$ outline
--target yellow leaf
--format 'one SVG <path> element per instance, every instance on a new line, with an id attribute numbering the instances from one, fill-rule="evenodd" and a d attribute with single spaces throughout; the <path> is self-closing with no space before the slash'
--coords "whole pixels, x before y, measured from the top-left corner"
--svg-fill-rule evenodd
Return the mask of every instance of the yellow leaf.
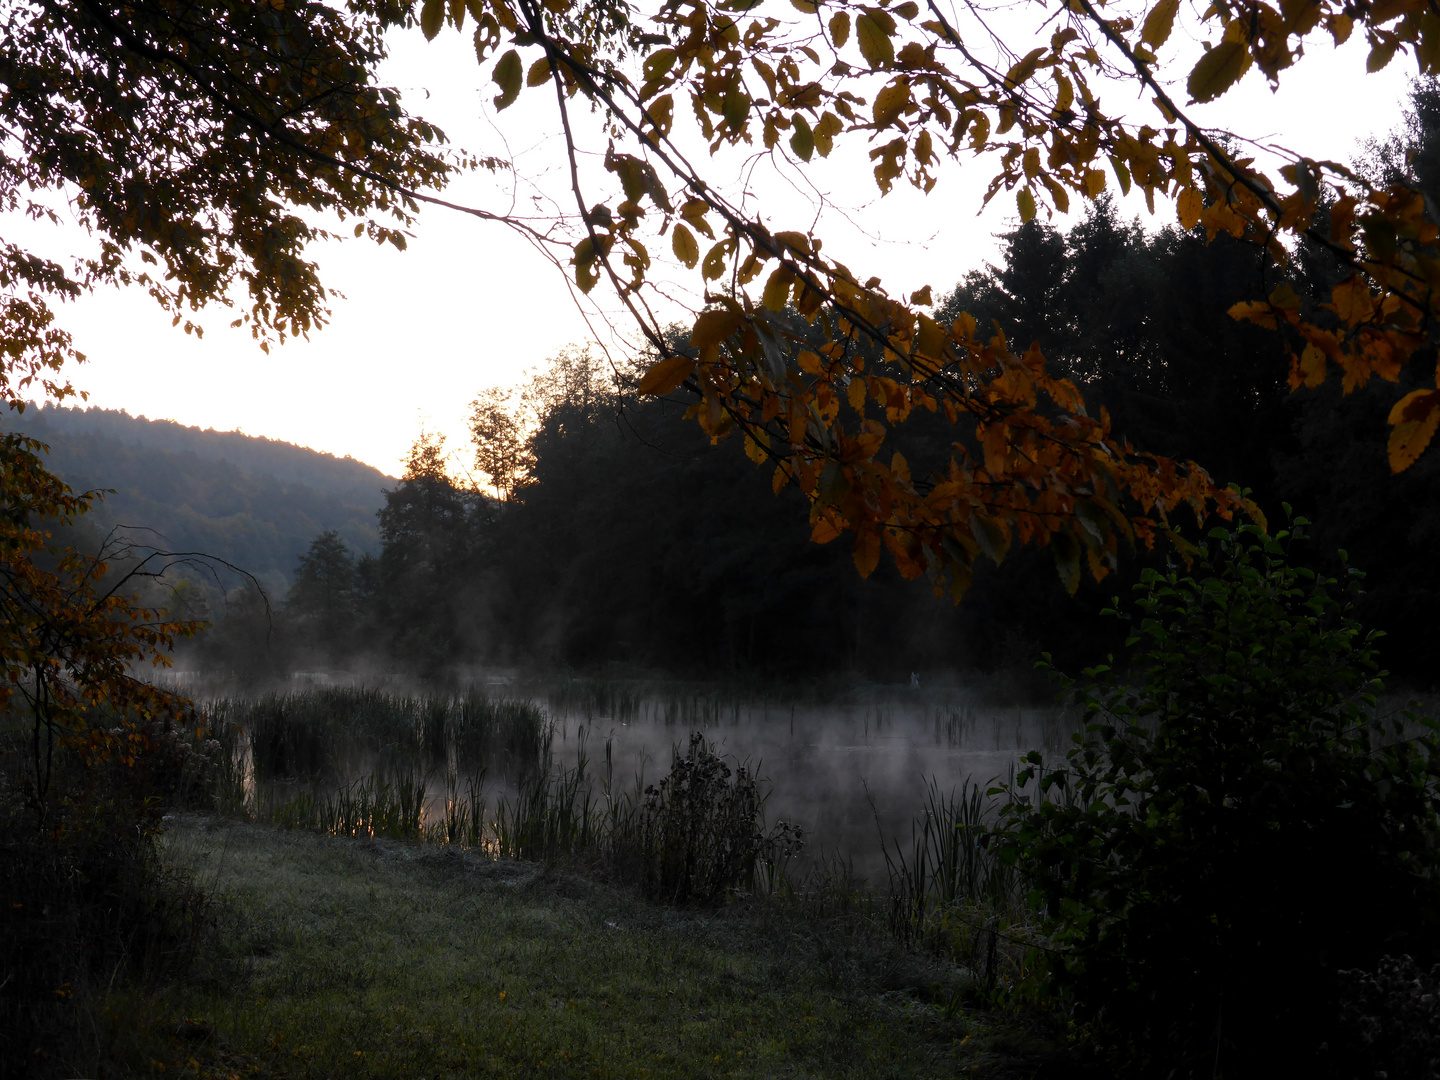
<path id="1" fill-rule="evenodd" d="M 1092 199 L 1096 199 L 1106 189 L 1106 179 L 1103 170 L 1095 168 L 1089 168 L 1085 170 L 1084 181 L 1084 189 L 1087 196 Z"/>
<path id="2" fill-rule="evenodd" d="M 1262 532 L 1268 533 L 1268 523 L 1266 517 L 1261 509 L 1251 498 L 1241 496 L 1240 504 L 1253 523 L 1259 526 Z"/>
<path id="3" fill-rule="evenodd" d="M 677 53 L 675 49 L 666 47 L 659 49 L 647 56 L 642 65 L 643 76 L 647 83 L 656 83 L 665 76 L 677 60 Z"/>
<path id="4" fill-rule="evenodd" d="M 1022 169 L 1027 179 L 1034 180 L 1039 174 L 1041 169 L 1039 149 L 1034 146 L 1026 149 L 1022 157 Z"/>
<path id="5" fill-rule="evenodd" d="M 877 567 L 881 545 L 880 537 L 871 527 L 857 530 L 852 553 L 855 566 L 862 578 L 868 578 Z"/>
<path id="6" fill-rule="evenodd" d="M 598 281 L 599 275 L 596 265 L 597 255 L 591 237 L 585 237 L 576 244 L 574 251 L 575 278 L 578 286 L 587 295 Z"/>
<path id="7" fill-rule="evenodd" d="M 875 99 L 872 109 L 872 115 L 877 127 L 885 127 L 896 120 L 911 100 L 911 90 L 908 77 L 901 75 L 894 81 L 880 90 Z"/>
<path id="8" fill-rule="evenodd" d="M 1183 230 L 1188 232 L 1194 229 L 1199 221 L 1200 213 L 1203 208 L 1203 199 L 1199 190 L 1193 187 L 1188 187 L 1181 192 L 1177 201 L 1177 214 Z"/>
<path id="9" fill-rule="evenodd" d="M 745 439 L 745 450 L 748 457 L 757 464 L 764 464 L 768 457 L 769 435 L 762 430 L 752 433 L 747 433 Z"/>
<path id="10" fill-rule="evenodd" d="M 704 217 L 710 206 L 702 199 L 689 199 L 682 207 L 680 212 L 685 221 L 698 232 L 714 240 L 713 230 Z"/>
<path id="11" fill-rule="evenodd" d="M 726 245 L 723 241 L 714 245 L 706 255 L 702 267 L 702 277 L 706 280 L 714 280 L 719 278 L 724 274 L 726 255 Z"/>
<path id="12" fill-rule="evenodd" d="M 1157 49 L 1165 43 L 1172 31 L 1180 0 L 1160 0 L 1145 18 L 1142 27 L 1141 40 L 1152 49 Z"/>
<path id="13" fill-rule="evenodd" d="M 793 7 L 805 14 L 814 14 L 818 9 L 818 3 L 814 0 L 790 0 Z"/>
<path id="14" fill-rule="evenodd" d="M 669 393 L 681 386 L 688 377 L 694 372 L 696 365 L 694 360 L 684 356 L 676 355 L 661 360 L 651 367 L 641 379 L 638 389 L 641 394 L 650 395 L 661 395 Z"/>
<path id="15" fill-rule="evenodd" d="M 661 135 L 669 135 L 673 125 L 673 97 L 669 93 L 650 102 L 646 108 L 647 117 Z"/>
<path id="16" fill-rule="evenodd" d="M 1299 371 L 1305 386 L 1312 389 L 1317 388 L 1324 383 L 1327 373 L 1327 366 L 1325 353 L 1314 344 L 1307 344 L 1304 349 L 1299 361 Z"/>
<path id="17" fill-rule="evenodd" d="M 550 79 L 550 65 L 548 57 L 542 56 L 531 65 L 526 77 L 526 86 L 531 87 L 540 86 Z"/>
<path id="18" fill-rule="evenodd" d="M 796 231 L 782 231 L 774 233 L 774 239 L 779 243 L 796 252 L 807 255 L 811 253 L 812 249 L 810 241 L 806 234 Z"/>
<path id="19" fill-rule="evenodd" d="M 1231 318 L 1240 321 L 1249 321 L 1266 328 L 1275 329 L 1277 324 L 1275 314 L 1270 304 L 1262 301 L 1241 301 L 1231 306 L 1227 312 Z"/>
<path id="20" fill-rule="evenodd" d="M 835 539 L 842 534 L 831 514 L 825 514 L 817 520 L 812 530 L 811 541 L 818 544 L 825 544 Z"/>
<path id="21" fill-rule="evenodd" d="M 894 48 L 889 33 L 884 28 L 881 20 L 874 14 L 867 12 L 856 20 L 857 41 L 863 57 L 875 69 L 881 69 L 889 66 L 894 61 Z"/>
<path id="22" fill-rule="evenodd" d="M 785 266 L 781 265 L 771 273 L 764 288 L 762 302 L 764 307 L 770 310 L 778 312 L 783 311 L 788 301 L 790 286 L 795 275 Z"/>
<path id="23" fill-rule="evenodd" d="M 494 98 L 494 104 L 498 110 L 503 110 L 515 101 L 521 89 L 523 74 L 522 63 L 516 50 L 510 49 L 498 60 L 492 73 L 492 80 L 501 88 L 501 93 Z"/>
<path id="24" fill-rule="evenodd" d="M 425 0 L 421 12 L 420 22 L 422 30 L 427 40 L 433 40 L 438 34 L 443 25 L 446 7 L 445 0 Z"/>
<path id="25" fill-rule="evenodd" d="M 1017 204 L 1021 217 L 1022 223 L 1027 223 L 1036 217 L 1036 205 L 1032 192 L 1027 188 L 1022 188 L 1017 193 Z"/>
<path id="26" fill-rule="evenodd" d="M 691 334 L 690 344 L 699 350 L 718 345 L 726 340 L 739 328 L 743 321 L 740 315 L 725 309 L 714 309 L 702 313 L 697 319 Z"/>
<path id="27" fill-rule="evenodd" d="M 858 413 L 863 413 L 866 397 L 866 388 L 863 378 L 853 377 L 847 387 L 847 398 L 852 408 Z"/>
<path id="28" fill-rule="evenodd" d="M 830 32 L 835 50 L 841 49 L 848 40 L 851 26 L 849 13 L 843 10 L 836 13 L 831 19 L 829 25 Z"/>
<path id="29" fill-rule="evenodd" d="M 1248 47 L 1244 41 L 1225 40 L 1204 54 L 1192 69 L 1187 82 L 1187 88 L 1192 100 L 1196 102 L 1208 102 L 1220 96 L 1242 77 L 1250 65 L 1251 57 Z"/>
<path id="30" fill-rule="evenodd" d="M 833 147 L 834 136 L 840 134 L 843 129 L 843 122 L 831 112 L 826 111 L 814 129 L 814 136 L 815 144 L 822 157 L 828 157 Z"/>
<path id="31" fill-rule="evenodd" d="M 1432 440 L 1440 421 L 1440 390 L 1417 390 L 1408 394 L 1395 404 L 1387 418 L 1392 428 L 1388 443 L 1389 462 L 1393 473 L 1402 472 L 1415 462 Z"/>
<path id="32" fill-rule="evenodd" d="M 678 222 L 674 226 L 672 234 L 672 249 L 676 257 L 688 268 L 693 268 L 699 260 L 698 244 L 693 234 L 685 225 Z"/>
<path id="33" fill-rule="evenodd" d="M 1039 60 L 1047 50 L 1042 47 L 1033 50 L 1014 65 L 1006 75 L 1006 84 L 1011 88 L 1017 87 L 1032 76 Z"/>
<path id="34" fill-rule="evenodd" d="M 914 291 L 910 296 L 910 302 L 914 304 L 925 306 L 931 306 L 933 302 L 931 286 L 927 285 L 921 289 Z"/>
<path id="35" fill-rule="evenodd" d="M 907 485 L 911 483 L 911 475 L 908 463 L 900 452 L 896 451 L 892 456 L 892 460 L 890 468 L 893 475 L 901 482 Z"/>
<path id="36" fill-rule="evenodd" d="M 915 352 L 921 356 L 933 359 L 943 359 L 948 337 L 943 327 L 931 318 L 921 315 L 918 321 L 918 331 L 916 337 Z"/>
<path id="37" fill-rule="evenodd" d="M 1367 58 L 1366 68 L 1367 72 L 1372 74 L 1381 70 L 1388 65 L 1398 48 L 1400 40 L 1397 36 L 1393 36 L 1388 39 L 1375 42 Z"/>
<path id="38" fill-rule="evenodd" d="M 792 149 L 801 160 L 810 161 L 815 149 L 815 141 L 813 132 L 806 118 L 802 113 L 796 112 L 792 118 L 793 131 L 789 142 Z"/>
<path id="39" fill-rule="evenodd" d="M 1130 171 L 1123 161 L 1115 156 L 1111 156 L 1110 160 L 1114 171 L 1121 188 L 1122 195 L 1128 195 L 1132 181 Z"/>
<path id="40" fill-rule="evenodd" d="M 907 0 L 892 9 L 892 13 L 897 16 L 908 21 L 913 20 L 919 13 L 919 6 L 911 0 Z"/>

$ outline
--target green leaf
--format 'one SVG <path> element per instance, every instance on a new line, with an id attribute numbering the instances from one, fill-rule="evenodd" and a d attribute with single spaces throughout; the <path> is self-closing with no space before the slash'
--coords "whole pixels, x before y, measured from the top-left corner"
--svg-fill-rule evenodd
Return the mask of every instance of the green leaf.
<path id="1" fill-rule="evenodd" d="M 971 532 L 982 551 L 998 565 L 1003 561 L 1008 551 L 1009 539 L 1003 528 L 977 512 L 972 512 L 969 521 Z"/>
<path id="2" fill-rule="evenodd" d="M 498 60 L 492 73 L 492 80 L 501 88 L 501 93 L 494 98 L 494 104 L 498 110 L 503 110 L 515 101 L 520 91 L 524 73 L 522 63 L 516 50 L 510 49 Z"/>

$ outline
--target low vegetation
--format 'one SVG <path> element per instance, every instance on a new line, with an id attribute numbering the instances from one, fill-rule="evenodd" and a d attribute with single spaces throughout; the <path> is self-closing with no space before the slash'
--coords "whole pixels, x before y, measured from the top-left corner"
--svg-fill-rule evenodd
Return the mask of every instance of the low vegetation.
<path id="1" fill-rule="evenodd" d="M 226 901 L 217 911 L 214 949 L 186 980 L 112 996 L 108 1003 L 116 1071 L 141 1075 L 396 1076 L 511 1075 L 594 1077 L 932 1077 L 965 1073 L 1030 1076 L 1055 1053 L 1020 1024 L 997 1024 L 946 1004 L 954 970 L 879 938 L 852 933 L 838 917 L 813 921 L 777 905 L 740 904 L 724 910 L 638 904 L 633 893 L 538 863 L 492 859 L 479 852 L 378 840 L 339 839 L 200 816 L 171 820 L 164 844 L 167 860 Z"/>
<path id="2" fill-rule="evenodd" d="M 624 789 L 583 750 L 568 768 L 552 760 L 554 729 L 540 706 L 470 696 L 421 698 L 340 689 L 214 704 L 195 733 L 151 740 L 135 759 L 87 766 L 72 756 L 58 775 L 53 836 L 26 836 L 18 773 L 7 774 L 9 926 L 8 1057 L 38 1075 L 387 1075 L 546 1073 L 581 1076 L 799 1076 L 1080 1075 L 1089 1060 L 1110 1076 L 1271 1076 L 1289 1061 L 1317 1076 L 1428 1075 L 1440 915 L 1440 759 L 1433 720 L 1383 710 L 1371 639 L 1349 614 L 1359 575 L 1337 581 L 1291 565 L 1304 523 L 1292 531 L 1214 531 L 1187 568 L 1146 575 L 1130 608 L 1130 654 L 1071 687 L 1087 719 L 1063 764 L 1035 750 L 996 786 L 931 791 L 910 835 L 887 840 L 888 884 L 861 889 L 839 864 L 794 864 L 800 831 L 767 819 L 756 781 L 696 735 L 656 783 Z M 464 745 L 482 769 L 461 788 L 456 747 Z M 503 783 L 484 795 L 487 761 Z"/>

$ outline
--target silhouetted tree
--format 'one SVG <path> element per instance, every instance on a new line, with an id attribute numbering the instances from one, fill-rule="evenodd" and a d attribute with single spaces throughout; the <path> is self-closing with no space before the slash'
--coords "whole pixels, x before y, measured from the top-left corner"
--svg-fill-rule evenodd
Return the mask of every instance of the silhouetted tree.
<path id="1" fill-rule="evenodd" d="M 355 561 L 335 530 L 327 530 L 313 540 L 307 552 L 299 558 L 293 582 L 284 607 L 287 628 L 295 644 L 326 663 L 343 660 L 359 645 L 356 636 L 360 615 Z"/>

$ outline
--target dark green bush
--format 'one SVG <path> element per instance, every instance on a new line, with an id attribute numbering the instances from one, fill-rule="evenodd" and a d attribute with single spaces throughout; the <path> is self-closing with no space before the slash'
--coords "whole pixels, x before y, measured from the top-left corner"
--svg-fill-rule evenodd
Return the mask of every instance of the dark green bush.
<path id="1" fill-rule="evenodd" d="M 86 1075 L 106 1051 L 107 1026 L 98 1018 L 110 990 L 174 973 L 190 961 L 210 925 L 209 899 L 188 880 L 164 867 L 157 842 L 165 810 L 193 784 L 195 774 L 206 768 L 207 743 L 165 724 L 135 724 L 133 729 L 144 738 L 126 757 L 93 761 L 68 750 L 55 754 L 49 800 L 38 799 L 23 728 L 0 726 L 0 1078 Z"/>
<path id="2" fill-rule="evenodd" d="M 1053 990 L 1070 996 L 1080 1019 L 1132 1074 L 1164 1076 L 1320 1075 L 1341 1070 L 1339 1047 L 1354 1035 L 1339 1028 L 1341 970 L 1375 971 L 1386 954 L 1435 959 L 1440 912 L 1436 867 L 1440 768 L 1433 720 L 1378 717 L 1375 697 L 1381 686 L 1372 640 L 1348 614 L 1361 577 L 1351 570 L 1342 582 L 1289 564 L 1286 549 L 1301 538 L 1297 531 L 1268 536 L 1254 526 L 1212 532 L 1189 571 L 1146 572 L 1132 614 L 1128 673 L 1097 666 L 1072 693 L 1085 710 L 1086 728 L 1060 769 L 1032 752 L 1008 793 L 1000 841 L 1033 887 L 1032 897 L 1056 922 L 1064 952 L 1052 963 Z"/>
<path id="3" fill-rule="evenodd" d="M 1348 1074 L 1360 1080 L 1386 1080 L 1392 1078 L 1411 1080 L 1440 1080 L 1440 963 L 1423 972 L 1411 956 L 1385 957 L 1375 972 L 1341 971 L 1341 1029 L 1348 1036 L 1336 1046 Z"/>
<path id="4" fill-rule="evenodd" d="M 731 769 L 699 733 L 692 733 L 686 755 L 676 752 L 671 772 L 659 785 L 646 788 L 638 817 L 637 841 L 644 893 L 651 898 L 673 903 L 723 901 L 730 891 L 755 888 L 759 874 L 782 863 L 800 844 L 800 829 L 781 821 L 767 833 L 763 829 L 764 801 L 753 774 L 742 764 L 732 775 Z"/>

